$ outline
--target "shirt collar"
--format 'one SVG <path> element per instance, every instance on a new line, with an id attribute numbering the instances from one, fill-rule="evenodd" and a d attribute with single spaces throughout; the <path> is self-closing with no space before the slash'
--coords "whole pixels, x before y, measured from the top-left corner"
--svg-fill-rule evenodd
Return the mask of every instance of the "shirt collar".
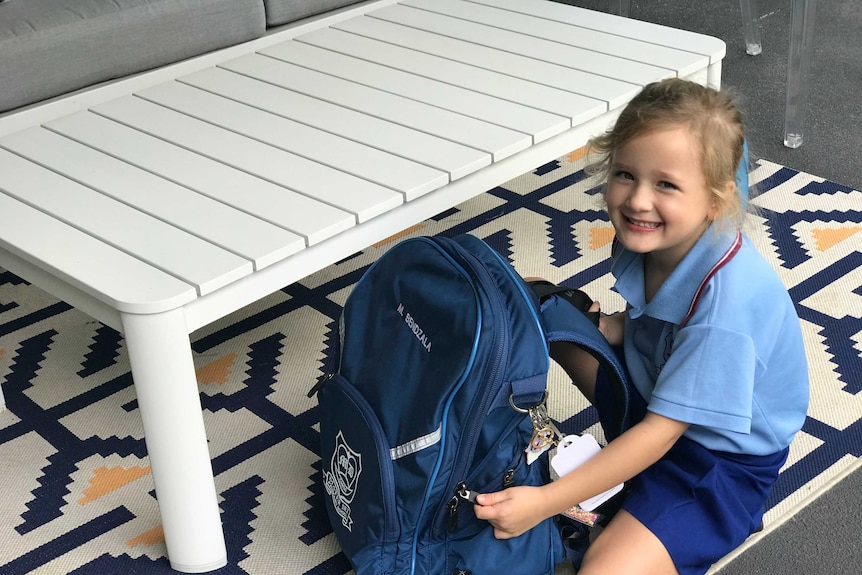
<path id="1" fill-rule="evenodd" d="M 611 273 L 616 277 L 615 289 L 631 306 L 629 313 L 633 319 L 645 314 L 651 317 L 682 326 L 694 312 L 701 294 L 714 273 L 733 257 L 741 245 L 741 233 L 736 230 L 720 230 L 709 227 L 663 284 L 650 302 L 645 303 L 643 264 L 643 254 L 631 252 L 618 244 Z"/>

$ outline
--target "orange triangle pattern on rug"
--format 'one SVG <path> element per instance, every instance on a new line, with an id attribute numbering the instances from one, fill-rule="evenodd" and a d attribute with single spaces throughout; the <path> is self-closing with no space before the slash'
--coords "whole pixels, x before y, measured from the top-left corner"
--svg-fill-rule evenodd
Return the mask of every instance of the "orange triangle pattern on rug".
<path id="1" fill-rule="evenodd" d="M 862 231 L 862 226 L 850 226 L 852 227 L 832 228 L 821 228 L 812 230 L 812 235 L 814 236 L 817 246 L 820 251 L 824 251 L 847 239 L 857 232 Z"/>
<path id="2" fill-rule="evenodd" d="M 223 357 L 213 361 L 195 370 L 198 383 L 205 385 L 212 384 L 223 384 L 227 382 L 230 376 L 232 367 L 237 357 L 237 353 L 229 353 Z"/>
<path id="3" fill-rule="evenodd" d="M 566 159 L 569 162 L 576 162 L 583 159 L 586 155 L 587 151 L 587 146 L 583 146 L 567 154 Z"/>
<path id="4" fill-rule="evenodd" d="M 597 227 L 599 226 L 590 228 L 590 242 L 589 247 L 593 250 L 598 250 L 611 243 L 615 236 L 613 227 L 609 226 L 605 226 Z"/>
<path id="5" fill-rule="evenodd" d="M 163 526 L 160 524 L 127 541 L 126 544 L 129 547 L 135 547 L 139 545 L 150 546 L 165 542 L 164 535 Z"/>
<path id="6" fill-rule="evenodd" d="M 129 468 L 118 467 L 101 467 L 94 469 L 93 474 L 89 482 L 91 486 L 83 491 L 83 497 L 77 502 L 81 505 L 85 505 L 94 501 L 136 480 L 141 477 L 151 473 L 151 467 L 134 466 Z"/>
<path id="7" fill-rule="evenodd" d="M 378 248 L 391 244 L 397 240 L 404 238 L 419 231 L 425 226 L 421 223 L 407 228 L 380 241 L 373 244 L 373 247 Z"/>

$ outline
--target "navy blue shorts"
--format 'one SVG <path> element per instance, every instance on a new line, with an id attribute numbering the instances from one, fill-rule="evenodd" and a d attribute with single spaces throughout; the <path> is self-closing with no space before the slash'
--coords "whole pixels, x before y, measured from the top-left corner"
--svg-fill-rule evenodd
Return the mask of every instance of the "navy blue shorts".
<path id="1" fill-rule="evenodd" d="M 737 547 L 759 527 L 771 487 L 787 457 L 789 449 L 767 456 L 743 455 L 710 450 L 682 436 L 664 457 L 630 481 L 631 490 L 622 506 L 657 536 L 664 545 L 681 575 L 699 575 L 705 573 L 712 564 Z M 596 407 L 603 422 L 613 411 L 611 387 L 600 368 L 596 386 Z M 646 401 L 632 388 L 632 422 L 640 421 L 646 413 Z"/>

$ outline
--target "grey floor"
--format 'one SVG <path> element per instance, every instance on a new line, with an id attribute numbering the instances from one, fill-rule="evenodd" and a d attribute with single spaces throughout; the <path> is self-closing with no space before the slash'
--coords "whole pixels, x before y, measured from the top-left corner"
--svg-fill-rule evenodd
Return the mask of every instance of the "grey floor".
<path id="1" fill-rule="evenodd" d="M 727 55 L 723 63 L 722 86 L 735 92 L 746 115 L 746 128 L 753 155 L 861 190 L 862 186 L 862 0 L 829 0 L 816 2 L 815 39 L 803 146 L 794 150 L 783 147 L 785 94 L 790 18 L 790 0 L 758 0 L 763 53 L 754 57 L 745 54 L 739 0 L 651 0 L 631 2 L 631 17 L 642 20 L 703 33 L 723 39 L 727 44 Z M 862 471 L 856 471 L 774 531 L 765 536 L 720 570 L 720 575 L 804 574 L 809 575 L 859 575 L 862 571 Z M 564 3 L 602 11 L 608 11 L 608 0 L 556 0 Z"/>

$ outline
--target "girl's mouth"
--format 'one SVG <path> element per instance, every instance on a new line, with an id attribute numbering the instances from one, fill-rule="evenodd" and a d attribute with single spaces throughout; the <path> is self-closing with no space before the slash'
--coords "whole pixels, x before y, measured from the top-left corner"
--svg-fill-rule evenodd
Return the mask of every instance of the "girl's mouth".
<path id="1" fill-rule="evenodd" d="M 637 220 L 629 217 L 625 217 L 626 222 L 630 225 L 635 227 L 647 229 L 656 229 L 663 225 L 659 222 L 653 222 L 642 220 Z"/>

